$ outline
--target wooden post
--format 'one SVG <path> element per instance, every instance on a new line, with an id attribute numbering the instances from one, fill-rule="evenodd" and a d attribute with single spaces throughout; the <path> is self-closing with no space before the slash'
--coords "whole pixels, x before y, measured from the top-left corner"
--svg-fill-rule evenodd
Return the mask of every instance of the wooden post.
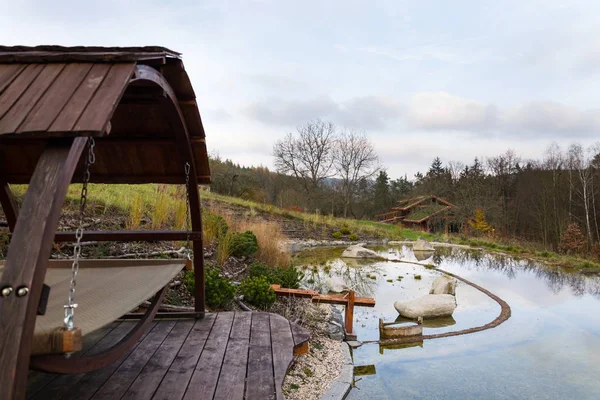
<path id="1" fill-rule="evenodd" d="M 355 299 L 355 292 L 349 289 L 347 302 L 345 306 L 345 332 L 346 340 L 356 340 L 357 338 L 356 334 L 353 329 L 353 315 Z"/>
<path id="2" fill-rule="evenodd" d="M 66 192 L 80 157 L 87 143 L 88 138 L 80 137 L 73 140 L 51 139 L 39 160 L 30 182 L 8 251 L 3 273 L 0 279 L 0 287 L 25 288 L 29 289 L 25 295 L 12 295 L 0 298 L 0 387 L 2 391 L 1 397 L 8 399 L 25 399 L 30 352 L 36 317 L 47 265 Z"/>

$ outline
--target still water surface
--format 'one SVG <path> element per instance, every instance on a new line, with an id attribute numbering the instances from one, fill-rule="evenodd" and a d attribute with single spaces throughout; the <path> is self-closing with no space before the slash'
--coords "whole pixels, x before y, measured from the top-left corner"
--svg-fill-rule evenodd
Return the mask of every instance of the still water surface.
<path id="1" fill-rule="evenodd" d="M 423 341 L 421 345 L 398 349 L 384 348 L 377 344 L 366 344 L 352 352 L 355 366 L 374 366 L 375 374 L 355 375 L 355 385 L 347 399 L 600 399 L 600 276 L 589 277 L 539 265 L 530 261 L 454 248 L 439 248 L 432 257 L 418 260 L 409 247 L 376 249 L 386 258 L 432 265 L 461 276 L 491 291 L 508 302 L 512 310 L 512 318 L 493 329 L 468 335 Z M 376 308 L 355 308 L 355 329 L 361 341 L 378 339 L 378 317 L 391 322 L 398 317 L 392 303 L 397 300 L 408 300 L 428 293 L 431 283 L 439 273 L 420 265 L 385 261 L 371 262 L 339 259 L 340 250 L 316 249 L 300 255 L 299 260 L 316 268 L 306 268 L 305 285 L 324 291 L 342 282 L 358 291 L 359 295 L 376 297 Z M 459 281 L 456 295 L 458 306 L 452 318 L 430 327 L 425 326 L 424 334 L 452 331 L 482 325 L 493 320 L 500 311 L 499 305 L 477 290 Z M 414 275 L 422 275 L 419 281 Z M 373 373 L 371 367 L 364 370 Z"/>

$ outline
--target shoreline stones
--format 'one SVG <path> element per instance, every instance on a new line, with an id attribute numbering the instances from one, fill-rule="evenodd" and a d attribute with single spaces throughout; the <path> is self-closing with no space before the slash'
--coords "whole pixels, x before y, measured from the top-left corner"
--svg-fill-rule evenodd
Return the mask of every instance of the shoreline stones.
<path id="1" fill-rule="evenodd" d="M 360 245 L 352 245 L 345 249 L 340 257 L 347 258 L 381 258 L 381 256 L 376 252 L 372 250 L 365 248 Z"/>
<path id="2" fill-rule="evenodd" d="M 432 284 L 429 294 L 435 295 L 444 294 L 449 294 L 454 296 L 455 295 L 457 280 L 449 276 L 443 275 L 436 278 Z"/>
<path id="3" fill-rule="evenodd" d="M 340 310 L 336 306 L 331 306 L 331 315 L 330 320 L 327 327 L 327 333 L 330 339 L 340 341 L 344 340 L 344 324 L 342 315 Z"/>
<path id="4" fill-rule="evenodd" d="M 446 317 L 451 316 L 457 306 L 455 297 L 450 294 L 429 294 L 412 300 L 402 302 L 398 301 L 394 302 L 394 307 L 400 315 L 406 318 L 415 319 L 419 317 L 428 318 Z"/>
<path id="5" fill-rule="evenodd" d="M 423 239 L 419 238 L 414 244 L 413 247 L 413 251 L 430 252 L 434 251 L 435 249 L 433 245 L 429 242 Z"/>

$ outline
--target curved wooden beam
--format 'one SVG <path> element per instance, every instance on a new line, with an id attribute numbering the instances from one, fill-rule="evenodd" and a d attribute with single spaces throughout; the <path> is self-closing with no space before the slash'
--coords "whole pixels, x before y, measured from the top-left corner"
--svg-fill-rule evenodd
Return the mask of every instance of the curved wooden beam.
<path id="1" fill-rule="evenodd" d="M 191 167 L 189 185 L 188 185 L 190 213 L 192 228 L 193 231 L 202 232 L 201 204 L 197 181 L 197 171 L 190 138 L 185 121 L 176 96 L 172 88 L 163 76 L 156 70 L 151 67 L 143 65 L 137 65 L 131 82 L 142 81 L 150 82 L 157 85 L 165 91 L 166 97 L 162 98 L 161 102 L 169 120 L 171 127 L 175 133 L 177 144 L 183 157 L 182 172 L 184 167 L 184 162 L 189 162 Z M 195 290 L 195 311 L 203 316 L 205 311 L 205 291 L 204 268 L 203 249 L 202 238 L 193 241 L 194 258 Z"/>
<path id="2" fill-rule="evenodd" d="M 40 296 L 53 240 L 68 187 L 81 155 L 86 146 L 88 139 L 83 137 L 72 139 L 54 139 L 49 142 L 38 162 L 30 182 L 8 251 L 3 274 L 0 280 L 0 288 L 9 287 L 14 290 L 6 297 L 0 297 L 0 386 L 3 398 L 12 399 L 24 399 L 26 394 L 26 385 L 31 345 Z M 17 296 L 18 288 L 24 288 L 21 296 Z"/>
<path id="3" fill-rule="evenodd" d="M 156 294 L 149 308 L 133 329 L 122 339 L 114 346 L 107 350 L 91 356 L 72 357 L 68 358 L 63 355 L 49 355 L 35 356 L 31 357 L 30 365 L 33 369 L 44 372 L 64 374 L 86 373 L 106 366 L 122 358 L 137 342 L 145 332 L 157 313 L 168 288 L 165 286 L 161 291 Z"/>
<path id="4" fill-rule="evenodd" d="M 1 179 L 0 180 L 0 205 L 2 208 L 6 217 L 10 231 L 14 232 L 15 227 L 18 216 L 18 207 L 17 203 L 7 182 Z"/>

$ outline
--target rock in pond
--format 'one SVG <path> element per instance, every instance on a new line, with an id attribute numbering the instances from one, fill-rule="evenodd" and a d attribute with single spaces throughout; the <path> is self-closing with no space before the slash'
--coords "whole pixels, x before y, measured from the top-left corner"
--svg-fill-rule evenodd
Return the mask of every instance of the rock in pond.
<path id="1" fill-rule="evenodd" d="M 446 275 L 442 275 L 435 279 L 433 283 L 429 293 L 434 295 L 445 294 L 455 295 L 456 283 L 456 279 Z"/>
<path id="2" fill-rule="evenodd" d="M 400 315 L 406 318 L 415 319 L 421 316 L 426 319 L 431 318 L 451 316 L 456 307 L 456 301 L 454 296 L 449 294 L 444 294 L 434 295 L 430 294 L 408 301 L 402 302 L 398 301 L 394 303 L 394 307 Z"/>
<path id="3" fill-rule="evenodd" d="M 340 277 L 334 277 L 336 276 L 329 278 L 326 283 L 326 286 L 329 292 L 339 293 L 343 291 L 348 288 L 347 287 L 345 281 Z"/>
<path id="4" fill-rule="evenodd" d="M 413 247 L 413 251 L 433 251 L 435 250 L 432 244 L 425 240 L 420 238 L 414 243 Z"/>
<path id="5" fill-rule="evenodd" d="M 346 248 L 343 252 L 341 256 L 347 258 L 381 258 L 378 253 L 372 250 L 363 247 L 359 245 L 353 245 Z"/>

